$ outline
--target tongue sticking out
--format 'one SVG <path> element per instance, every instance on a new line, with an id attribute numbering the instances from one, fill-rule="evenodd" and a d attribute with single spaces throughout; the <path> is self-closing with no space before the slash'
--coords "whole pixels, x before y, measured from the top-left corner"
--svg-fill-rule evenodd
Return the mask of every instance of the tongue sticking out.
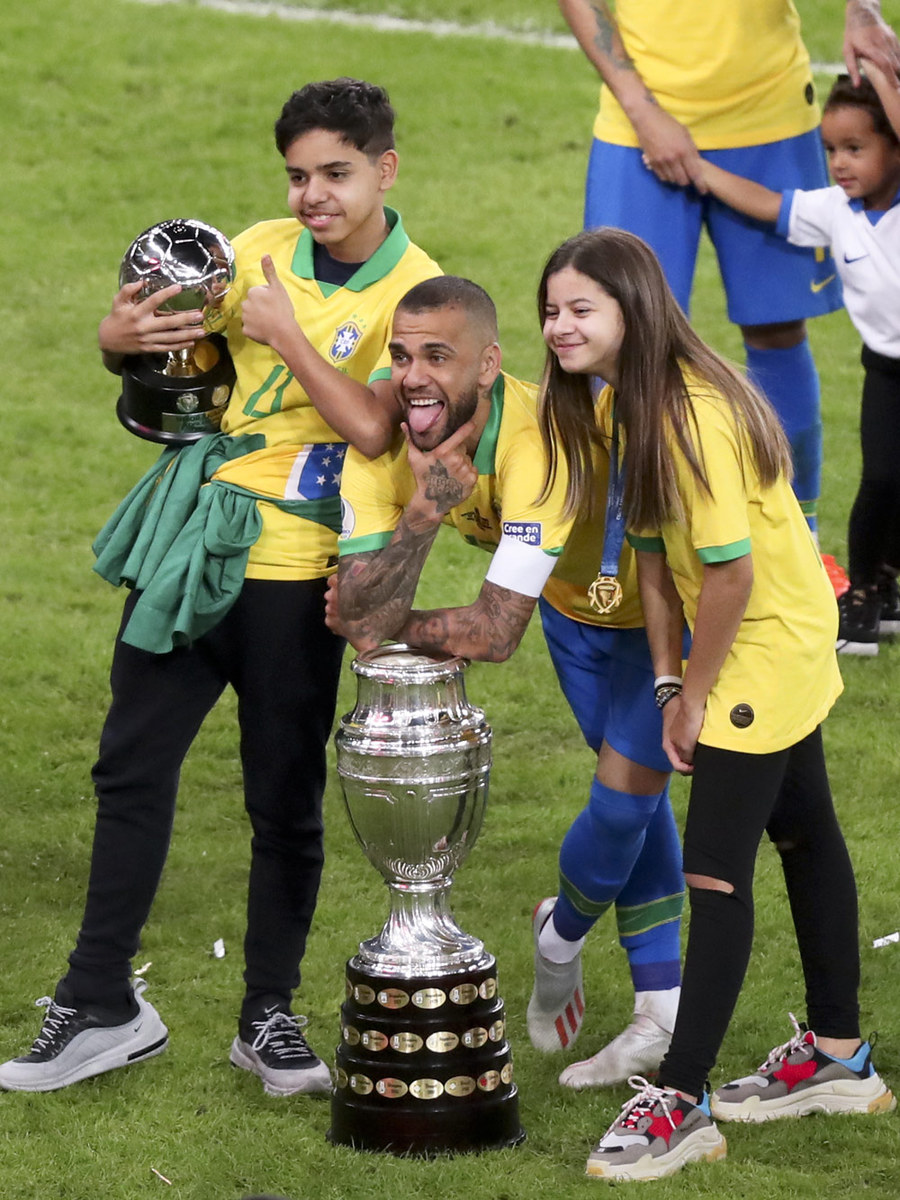
<path id="1" fill-rule="evenodd" d="M 439 418 L 444 406 L 439 400 L 434 403 L 426 406 L 410 406 L 407 415 L 407 424 L 412 431 L 419 434 L 427 432 Z"/>

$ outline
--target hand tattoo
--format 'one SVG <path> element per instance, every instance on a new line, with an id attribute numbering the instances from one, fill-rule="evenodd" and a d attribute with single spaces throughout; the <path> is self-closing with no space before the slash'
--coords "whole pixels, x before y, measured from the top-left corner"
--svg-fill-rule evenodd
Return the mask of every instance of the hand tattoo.
<path id="1" fill-rule="evenodd" d="M 466 497 L 466 490 L 459 480 L 450 474 L 442 462 L 436 462 L 429 465 L 425 481 L 425 497 L 434 502 L 439 513 L 443 516 Z"/>

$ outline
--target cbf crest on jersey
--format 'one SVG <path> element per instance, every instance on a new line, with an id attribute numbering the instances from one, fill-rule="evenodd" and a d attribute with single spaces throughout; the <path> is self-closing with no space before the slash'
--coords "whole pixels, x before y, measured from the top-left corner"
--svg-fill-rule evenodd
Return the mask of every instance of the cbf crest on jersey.
<path id="1" fill-rule="evenodd" d="M 336 329 L 329 353 L 332 362 L 339 363 L 346 361 L 353 353 L 362 334 L 360 327 L 355 321 L 349 320 Z"/>

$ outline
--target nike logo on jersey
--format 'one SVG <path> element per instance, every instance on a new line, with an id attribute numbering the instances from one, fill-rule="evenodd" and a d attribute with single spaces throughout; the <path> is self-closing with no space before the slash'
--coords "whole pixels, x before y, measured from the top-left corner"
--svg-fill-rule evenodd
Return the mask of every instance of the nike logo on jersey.
<path id="1" fill-rule="evenodd" d="M 865 258 L 868 257 L 868 254 L 862 254 L 851 258 L 847 256 L 846 251 L 844 254 L 844 260 L 845 264 L 850 264 Z"/>
<path id="2" fill-rule="evenodd" d="M 833 273 L 821 281 L 810 281 L 810 289 L 813 294 L 816 294 L 820 292 L 832 282 L 837 276 Z"/>

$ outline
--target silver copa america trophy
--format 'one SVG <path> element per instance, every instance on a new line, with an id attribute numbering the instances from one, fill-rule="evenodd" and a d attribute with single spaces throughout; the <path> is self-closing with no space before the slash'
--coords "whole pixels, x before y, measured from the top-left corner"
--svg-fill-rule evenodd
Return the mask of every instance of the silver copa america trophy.
<path id="1" fill-rule="evenodd" d="M 464 683 L 466 660 L 451 656 L 435 657 L 397 643 L 362 654 L 351 664 L 359 685 L 356 707 L 342 718 L 336 737 L 338 770 L 351 827 L 370 862 L 381 872 L 389 890 L 392 909 L 380 934 L 362 943 L 348 963 L 329 1140 L 359 1149 L 421 1154 L 514 1146 L 524 1139 L 495 961 L 478 939 L 460 930 L 447 902 L 454 870 L 464 861 L 479 833 L 486 805 L 491 757 L 491 731 L 481 710 L 468 703 Z"/>
<path id="2" fill-rule="evenodd" d="M 187 349 L 161 354 L 126 356 L 122 369 L 122 391 L 116 410 L 122 424 L 137 436 L 159 443 L 181 445 L 190 443 L 217 431 L 235 380 L 235 372 L 225 339 L 213 332 Z M 162 313 L 202 309 L 205 327 L 209 329 L 235 277 L 234 250 L 223 234 L 211 226 L 193 219 L 174 219 L 161 222 L 144 231 L 128 248 L 120 267 L 119 284 L 141 282 L 138 301 L 172 284 L 181 284 L 182 290 L 159 306 Z"/>

